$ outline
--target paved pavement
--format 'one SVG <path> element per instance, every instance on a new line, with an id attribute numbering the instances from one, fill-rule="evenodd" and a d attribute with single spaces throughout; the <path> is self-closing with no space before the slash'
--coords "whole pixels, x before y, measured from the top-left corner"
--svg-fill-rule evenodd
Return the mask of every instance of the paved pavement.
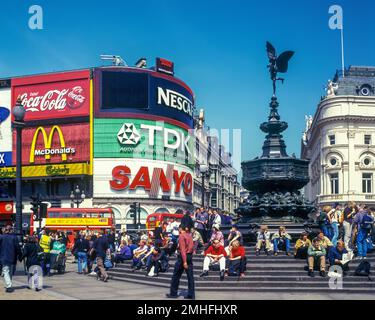
<path id="1" fill-rule="evenodd" d="M 0 300 L 75 300 L 79 299 L 88 300 L 99 300 L 103 299 L 116 300 L 164 300 L 167 289 L 156 287 L 111 280 L 106 283 L 101 281 L 97 281 L 95 277 L 80 275 L 76 272 L 77 265 L 72 263 L 70 259 L 67 264 L 67 272 L 61 276 L 57 274 L 50 277 L 44 278 L 44 290 L 37 292 L 27 289 L 26 285 L 27 281 L 26 277 L 22 271 L 22 266 L 18 265 L 16 277 L 13 278 L 15 291 L 12 293 L 6 293 L 0 289 Z M 320 295 L 322 294 L 259 293 L 232 292 L 230 295 L 230 300 L 295 300 L 299 299 L 306 300 L 347 300 L 364 299 L 375 300 L 374 295 L 344 294 L 335 293 Z M 210 292 L 199 292 L 195 293 L 198 300 L 228 300 L 230 293 Z"/>

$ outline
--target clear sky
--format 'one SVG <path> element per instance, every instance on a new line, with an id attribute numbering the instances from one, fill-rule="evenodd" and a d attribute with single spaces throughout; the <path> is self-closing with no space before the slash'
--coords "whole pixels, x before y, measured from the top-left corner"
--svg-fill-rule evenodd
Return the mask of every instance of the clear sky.
<path id="1" fill-rule="evenodd" d="M 329 5 L 338 4 L 343 7 L 345 39 L 346 65 L 375 65 L 375 1 L 371 0 L 270 0 L 266 1 L 244 0 L 147 0 L 143 1 L 117 0 L 108 1 L 0 0 L 0 13 L 1 48 L 0 53 L 0 77 L 30 74 L 103 65 L 99 58 L 100 54 L 118 54 L 131 66 L 141 56 L 147 57 L 149 66 L 154 65 L 155 57 L 159 56 L 175 61 L 176 76 L 184 80 L 195 91 L 197 107 L 206 109 L 207 124 L 214 128 L 242 128 L 242 159 L 247 160 L 261 154 L 264 135 L 259 129 L 259 124 L 266 120 L 269 112 L 268 105 L 272 92 L 272 87 L 267 69 L 265 43 L 268 39 L 280 53 L 287 49 L 297 51 L 291 61 L 285 84 L 278 89 L 281 118 L 289 122 L 289 128 L 284 135 L 288 153 L 300 154 L 300 137 L 305 126 L 304 114 L 314 114 L 326 83 L 341 66 L 340 31 L 328 29 Z M 43 30 L 31 30 L 28 26 L 28 8 L 36 3 L 43 8 Z"/>

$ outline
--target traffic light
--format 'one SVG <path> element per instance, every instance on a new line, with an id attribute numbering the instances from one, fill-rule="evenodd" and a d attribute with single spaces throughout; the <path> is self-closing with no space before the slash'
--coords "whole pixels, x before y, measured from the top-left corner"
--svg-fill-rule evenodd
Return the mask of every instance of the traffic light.
<path id="1" fill-rule="evenodd" d="M 32 201 L 30 202 L 31 206 L 31 210 L 33 215 L 33 220 L 35 221 L 39 220 L 38 209 L 39 204 L 39 200 L 37 196 L 31 196 Z"/>
<path id="2" fill-rule="evenodd" d="M 134 225 L 136 225 L 136 223 L 137 217 L 136 219 L 137 213 L 137 202 L 135 202 L 130 205 L 130 217 L 134 219 L 133 220 Z"/>
<path id="3" fill-rule="evenodd" d="M 40 203 L 39 218 L 42 219 L 47 217 L 47 204 L 45 203 Z"/>

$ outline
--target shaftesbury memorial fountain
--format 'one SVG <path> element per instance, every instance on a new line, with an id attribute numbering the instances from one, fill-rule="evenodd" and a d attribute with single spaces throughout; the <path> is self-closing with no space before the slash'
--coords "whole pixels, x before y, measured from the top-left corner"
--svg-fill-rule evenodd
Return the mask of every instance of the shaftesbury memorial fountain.
<path id="1" fill-rule="evenodd" d="M 314 210 L 314 206 L 305 200 L 299 190 L 309 182 L 308 169 L 308 160 L 297 159 L 294 155 L 288 156 L 285 143 L 281 134 L 289 125 L 285 122 L 280 120 L 278 109 L 279 104 L 276 95 L 276 82 L 285 80 L 278 77 L 278 73 L 287 73 L 289 59 L 293 56 L 294 51 L 286 51 L 277 56 L 275 48 L 267 41 L 267 52 L 269 60 L 268 66 L 273 86 L 273 94 L 270 104 L 270 114 L 267 122 L 260 124 L 260 129 L 267 134 L 264 142 L 262 156 L 249 161 L 242 162 L 243 177 L 242 184 L 250 193 L 248 197 L 235 212 L 240 216 L 245 217 L 247 222 L 255 229 L 261 224 L 265 224 L 272 228 L 278 226 L 283 225 L 287 227 L 291 233 L 297 233 L 307 228 L 308 214 Z"/>

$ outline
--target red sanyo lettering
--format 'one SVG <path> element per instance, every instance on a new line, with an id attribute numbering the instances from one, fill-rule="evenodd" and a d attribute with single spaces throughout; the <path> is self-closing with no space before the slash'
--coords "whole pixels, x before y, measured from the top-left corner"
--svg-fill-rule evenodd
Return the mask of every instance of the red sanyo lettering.
<path id="1" fill-rule="evenodd" d="M 138 187 L 142 187 L 146 189 L 144 190 L 150 191 L 151 189 L 151 183 L 148 168 L 146 167 L 141 167 L 139 171 L 137 173 L 133 181 L 129 187 L 129 189 L 134 190 Z"/>
<path id="2" fill-rule="evenodd" d="M 141 167 L 138 171 L 131 183 L 129 177 L 131 175 L 131 171 L 129 167 L 125 166 L 118 166 L 112 169 L 112 180 L 109 181 L 111 188 L 115 190 L 123 190 L 127 188 L 134 190 L 138 188 L 143 188 L 147 191 L 150 191 L 152 187 L 152 183 L 150 177 L 150 173 L 148 167 Z M 179 174 L 178 170 L 173 170 L 174 193 L 179 194 L 182 188 L 185 195 L 190 195 L 192 191 L 193 183 L 193 179 L 191 173 L 182 172 Z M 164 193 L 172 192 L 172 187 L 167 178 L 164 170 L 160 170 L 159 179 L 158 183 Z"/>
<path id="3" fill-rule="evenodd" d="M 129 184 L 129 177 L 127 176 L 131 174 L 131 170 L 126 166 L 116 166 L 112 171 L 112 175 L 113 179 L 110 181 L 110 185 L 112 189 L 117 190 L 122 190 L 126 188 Z"/>

